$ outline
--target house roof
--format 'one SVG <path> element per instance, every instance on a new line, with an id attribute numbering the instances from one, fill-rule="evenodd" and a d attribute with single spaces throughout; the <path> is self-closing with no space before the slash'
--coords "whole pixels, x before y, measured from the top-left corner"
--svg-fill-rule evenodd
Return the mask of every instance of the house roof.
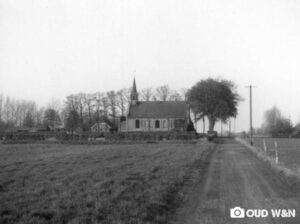
<path id="1" fill-rule="evenodd" d="M 95 126 L 96 125 L 103 124 L 104 123 L 111 127 L 113 127 L 114 126 L 112 122 L 106 117 L 105 116 L 101 116 L 98 122 L 97 121 L 94 125 L 93 124 L 91 128 Z"/>
<path id="2" fill-rule="evenodd" d="M 105 125 L 109 126 L 110 128 L 110 125 L 108 123 L 104 122 L 97 122 L 99 123 L 95 123 L 94 126 L 93 124 L 91 128 L 97 127 L 104 124 Z"/>
<path id="3" fill-rule="evenodd" d="M 131 118 L 185 118 L 187 114 L 188 106 L 186 102 L 182 101 L 150 101 L 148 102 L 140 101 L 135 105 L 131 105 L 129 111 L 128 117 Z"/>

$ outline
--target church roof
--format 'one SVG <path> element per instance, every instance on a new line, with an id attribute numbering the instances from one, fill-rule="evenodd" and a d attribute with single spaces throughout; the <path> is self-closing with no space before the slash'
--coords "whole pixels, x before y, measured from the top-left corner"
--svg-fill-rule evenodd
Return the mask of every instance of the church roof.
<path id="1" fill-rule="evenodd" d="M 143 101 L 138 101 L 136 105 L 130 105 L 130 107 L 128 117 L 131 118 L 186 118 L 188 109 L 188 106 L 186 102 L 182 101 L 147 101 L 149 102 Z"/>

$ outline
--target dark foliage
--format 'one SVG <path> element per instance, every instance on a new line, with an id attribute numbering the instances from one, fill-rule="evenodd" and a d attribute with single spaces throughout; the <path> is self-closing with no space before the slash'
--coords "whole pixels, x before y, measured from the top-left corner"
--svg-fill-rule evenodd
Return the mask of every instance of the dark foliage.
<path id="1" fill-rule="evenodd" d="M 237 113 L 237 108 L 240 97 L 236 91 L 235 86 L 232 81 L 226 80 L 219 80 L 208 78 L 209 79 L 202 80 L 197 83 L 188 91 L 187 96 L 188 101 L 190 104 L 192 111 L 196 114 L 196 118 L 200 119 L 206 116 L 209 121 L 209 130 L 212 131 L 217 120 L 221 120 L 225 123 L 229 117 L 236 117 Z"/>

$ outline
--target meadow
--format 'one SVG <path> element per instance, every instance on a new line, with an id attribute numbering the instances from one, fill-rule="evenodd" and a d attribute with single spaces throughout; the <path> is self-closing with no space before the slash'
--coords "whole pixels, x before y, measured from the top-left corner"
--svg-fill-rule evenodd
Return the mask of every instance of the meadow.
<path id="1" fill-rule="evenodd" d="M 0 223 L 6 224 L 11 223 L 119 223 L 165 223 L 169 216 L 181 200 L 180 192 L 184 184 L 195 168 L 200 154 L 210 143 L 203 142 L 195 144 L 165 144 L 161 143 L 151 144 L 116 145 L 70 145 L 48 144 L 24 144 L 0 145 Z"/>
<path id="2" fill-rule="evenodd" d="M 275 161 L 275 142 L 277 142 L 278 160 L 279 165 L 281 165 L 295 172 L 300 174 L 300 139 L 286 138 L 254 138 L 254 145 L 262 151 L 264 151 L 263 139 L 265 140 L 267 151 L 266 153 L 269 158 L 273 158 Z"/>

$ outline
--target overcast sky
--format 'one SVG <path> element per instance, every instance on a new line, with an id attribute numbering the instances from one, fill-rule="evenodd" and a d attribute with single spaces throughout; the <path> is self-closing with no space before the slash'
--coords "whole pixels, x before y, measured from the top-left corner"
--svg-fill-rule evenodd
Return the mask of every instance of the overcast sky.
<path id="1" fill-rule="evenodd" d="M 45 105 L 53 98 L 63 99 L 71 93 L 116 90 L 132 85 L 133 76 L 135 75 L 138 89 L 168 84 L 172 89 L 189 88 L 201 79 L 209 77 L 219 77 L 232 80 L 237 84 L 239 93 L 246 100 L 240 104 L 236 126 L 237 130 L 247 129 L 249 125 L 249 111 L 248 90 L 245 86 L 251 84 L 257 86 L 253 91 L 254 126 L 260 126 L 264 111 L 276 105 L 281 109 L 284 115 L 291 118 L 294 123 L 300 120 L 300 0 L 294 0 L 186 0 L 25 0 L 0 0 L 0 93 L 17 98 L 35 100 L 40 106 Z"/>

